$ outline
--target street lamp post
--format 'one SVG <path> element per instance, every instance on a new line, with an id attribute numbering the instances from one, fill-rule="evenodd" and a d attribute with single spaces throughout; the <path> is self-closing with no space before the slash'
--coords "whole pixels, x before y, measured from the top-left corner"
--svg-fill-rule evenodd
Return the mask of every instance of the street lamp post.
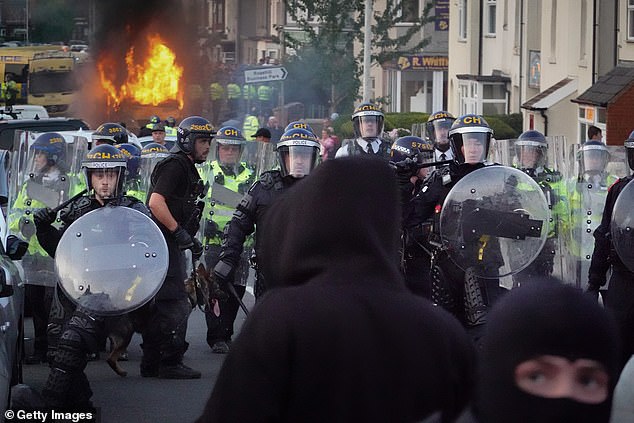
<path id="1" fill-rule="evenodd" d="M 364 49 L 363 72 L 363 101 L 367 103 L 370 99 L 370 82 L 371 50 L 371 21 L 373 5 L 371 0 L 365 0 L 365 10 L 364 33 Z"/>

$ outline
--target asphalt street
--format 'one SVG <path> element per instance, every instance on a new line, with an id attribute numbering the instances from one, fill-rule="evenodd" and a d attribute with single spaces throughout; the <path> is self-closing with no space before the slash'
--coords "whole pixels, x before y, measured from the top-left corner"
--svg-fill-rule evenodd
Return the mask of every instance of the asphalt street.
<path id="1" fill-rule="evenodd" d="M 129 361 L 119 363 L 128 371 L 128 377 L 120 377 L 111 370 L 105 360 L 106 354 L 102 352 L 99 360 L 89 362 L 86 371 L 93 393 L 93 403 L 98 408 L 102 423 L 128 422 L 149 423 L 171 423 L 192 422 L 200 415 L 213 387 L 225 355 L 213 354 L 205 341 L 206 327 L 203 313 L 195 308 L 190 316 L 187 337 L 189 348 L 185 355 L 184 363 L 202 372 L 202 378 L 197 380 L 169 380 L 154 378 L 142 378 L 138 372 L 142 353 L 140 346 L 141 336 L 136 333 L 129 348 Z M 25 365 L 23 375 L 24 383 L 40 391 L 48 374 L 48 367 L 45 363 L 37 365 Z M 32 334 L 32 322 L 28 318 L 25 323 L 26 347 L 28 352 L 31 343 L 29 338 Z M 246 306 L 252 308 L 255 298 L 247 291 L 244 299 Z M 239 311 L 235 326 L 238 330 L 245 318 L 243 312 Z"/>

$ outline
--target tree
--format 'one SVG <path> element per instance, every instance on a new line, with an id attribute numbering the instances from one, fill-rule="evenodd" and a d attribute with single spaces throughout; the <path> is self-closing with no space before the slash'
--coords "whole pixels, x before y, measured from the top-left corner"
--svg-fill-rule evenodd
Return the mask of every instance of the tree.
<path id="1" fill-rule="evenodd" d="M 363 44 L 364 0 L 285 0 L 286 9 L 298 31 L 289 31 L 288 26 L 277 29 L 282 31 L 282 40 L 291 52 L 285 60 L 289 73 L 287 84 L 288 100 L 328 106 L 331 112 L 351 109 L 354 101 L 358 96 L 362 66 L 363 51 L 353 55 L 355 42 Z M 418 52 L 429 42 L 427 38 L 414 42 L 414 36 L 420 32 L 425 24 L 431 21 L 428 15 L 433 3 L 429 1 L 423 11 L 416 16 L 417 6 L 412 10 L 413 0 L 385 0 L 385 10 L 374 10 L 372 29 L 372 59 L 374 63 L 382 64 L 400 54 Z M 394 30 L 396 24 L 408 22 L 407 30 L 398 34 Z"/>

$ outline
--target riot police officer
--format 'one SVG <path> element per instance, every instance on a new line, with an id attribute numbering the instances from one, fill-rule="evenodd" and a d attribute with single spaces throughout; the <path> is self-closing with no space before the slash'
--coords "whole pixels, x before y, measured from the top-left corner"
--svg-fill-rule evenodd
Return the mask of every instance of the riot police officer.
<path id="1" fill-rule="evenodd" d="M 92 147 L 94 147 L 103 144 L 111 144 L 109 145 L 128 143 L 129 139 L 127 130 L 122 126 L 116 123 L 103 123 L 93 132 L 91 136 L 93 143 Z"/>
<path id="2" fill-rule="evenodd" d="M 436 162 L 439 162 L 453 159 L 453 154 L 451 150 L 448 136 L 451 126 L 455 120 L 454 116 L 448 112 L 444 111 L 438 111 L 430 115 L 426 124 L 426 138 L 433 142 L 435 149 L 434 153 Z"/>
<path id="3" fill-rule="evenodd" d="M 200 378 L 201 373 L 181 363 L 186 346 L 185 339 L 187 322 L 191 308 L 183 281 L 186 279 L 185 250 L 190 249 L 195 259 L 202 255 L 202 244 L 195 237 L 198 230 L 203 203 L 206 194 L 203 183 L 195 166 L 204 162 L 209 152 L 211 140 L 215 132 L 207 119 L 197 116 L 190 116 L 179 124 L 176 146 L 179 150 L 156 165 L 151 176 L 151 184 L 148 193 L 148 205 L 154 219 L 165 236 L 169 253 L 169 266 L 167 276 L 150 309 L 150 323 L 143 335 L 143 358 L 141 364 L 141 376 L 146 377 L 157 377 L 175 379 L 185 379 Z"/>
<path id="4" fill-rule="evenodd" d="M 356 138 L 342 141 L 342 145 L 337 151 L 335 158 L 355 155 L 372 154 L 389 159 L 390 149 L 390 143 L 380 138 L 383 132 L 384 124 L 384 115 L 378 106 L 371 103 L 361 103 L 354 111 L 352 115 L 353 127 Z"/>
<path id="5" fill-rule="evenodd" d="M 616 252 L 611 240 L 611 225 L 615 202 L 623 190 L 630 182 L 633 176 L 628 176 L 619 179 L 609 188 L 606 199 L 601 222 L 594 232 L 595 241 L 589 270 L 587 291 L 598 297 L 599 290 L 606 284 L 608 271 L 611 270 L 608 289 L 604 301 L 607 308 L 611 309 L 615 317 L 622 336 L 624 351 L 623 357 L 627 360 L 634 352 L 634 284 L 634 273 L 629 270 Z M 634 130 L 624 142 L 629 168 L 634 171 Z"/>
<path id="6" fill-rule="evenodd" d="M 439 228 L 440 211 L 450 190 L 458 181 L 471 172 L 484 167 L 488 152 L 493 131 L 483 117 L 476 115 L 464 115 L 455 120 L 449 132 L 451 146 L 455 162 L 435 170 L 427 179 L 420 190 L 413 199 L 413 207 L 416 218 L 409 222 L 411 226 L 420 225 L 424 227 L 431 220 L 431 227 L 428 243 L 433 247 L 431 265 L 432 293 L 432 301 L 442 306 L 452 313 L 469 329 L 475 328 L 486 322 L 486 309 L 502 292 L 497 278 L 487 279 L 468 277 L 464 271 L 451 262 L 447 254 L 441 247 Z M 489 256 L 481 262 L 489 263 L 492 269 L 484 269 L 483 273 L 488 273 L 493 277 L 497 270 L 496 264 L 502 261 L 494 259 L 499 255 L 499 246 L 494 242 L 481 245 L 479 254 Z"/>
<path id="7" fill-rule="evenodd" d="M 535 279 L 542 279 L 553 274 L 555 256 L 558 251 L 558 237 L 561 230 L 561 221 L 564 217 L 565 211 L 565 191 L 562 185 L 562 178 L 560 173 L 551 169 L 547 166 L 548 148 L 548 141 L 543 134 L 535 130 L 529 130 L 522 133 L 515 142 L 515 150 L 517 159 L 516 166 L 538 183 L 544 193 L 550 209 L 552 220 L 550 224 L 548 237 L 545 244 L 538 257 L 526 268 L 514 276 L 515 282 L 520 283 Z"/>
<path id="8" fill-rule="evenodd" d="M 316 165 L 319 155 L 320 145 L 318 140 L 314 134 L 304 129 L 292 129 L 285 132 L 277 144 L 276 149 L 280 169 L 263 172 L 259 180 L 255 182 L 239 203 L 231 220 L 225 227 L 219 260 L 214 269 L 214 275 L 223 283 L 229 283 L 239 264 L 245 240 L 249 235 L 253 233 L 269 206 L 286 190 L 298 181 L 307 176 Z M 262 295 L 268 283 L 258 274 L 256 279 L 255 294 L 256 298 Z M 256 236 L 255 252 L 257 257 L 258 245 Z"/>
<path id="9" fill-rule="evenodd" d="M 104 319 L 81 307 L 76 308 L 60 287 L 56 286 L 49 319 L 48 333 L 50 372 L 42 391 L 46 404 L 52 407 L 91 407 L 90 399 L 92 395 L 87 378 L 83 371 L 87 362 L 87 354 L 96 352 L 105 339 L 104 326 Z M 52 225 L 58 213 L 49 208 L 40 209 L 33 217 L 37 228 L 37 238 L 41 245 L 50 256 L 54 257 L 60 240 L 65 230 L 76 220 L 87 213 L 107 205 L 129 207 L 149 215 L 148 209 L 137 199 L 123 195 L 126 161 L 122 153 L 111 145 L 102 145 L 94 148 L 87 153 L 82 163 L 82 170 L 89 193 L 78 198 L 60 210 L 59 215 L 62 224 L 59 230 Z"/>
<path id="10" fill-rule="evenodd" d="M 431 249 L 427 242 L 427 237 L 430 226 L 430 221 L 425 226 L 416 215 L 411 198 L 414 193 L 419 191 L 434 161 L 434 144 L 428 139 L 424 140 L 414 136 L 407 136 L 397 139 L 391 147 L 390 158 L 390 165 L 395 169 L 401 192 L 403 219 L 401 266 L 405 276 L 406 285 L 413 293 L 431 299 L 430 267 Z"/>
<path id="11" fill-rule="evenodd" d="M 568 265 L 567 274 L 575 278 L 574 283 L 581 289 L 587 289 L 589 267 L 592 255 L 592 246 L 594 241 L 592 234 L 600 224 L 607 197 L 608 189 L 618 178 L 608 172 L 607 167 L 610 157 L 610 150 L 602 141 L 590 140 L 580 146 L 577 156 L 579 172 L 570 183 L 568 190 L 568 197 L 569 209 L 564 223 L 567 230 L 565 246 L 567 251 Z"/>
<path id="12" fill-rule="evenodd" d="M 254 182 L 255 174 L 241 159 L 246 141 L 240 130 L 234 127 L 226 126 L 219 129 L 214 139 L 215 145 L 214 160 L 206 162 L 201 171 L 211 184 L 203 214 L 204 218 L 201 229 L 204 249 L 203 256 L 206 269 L 213 269 L 219 259 L 223 230 L 231 218 L 240 200 Z M 226 298 L 217 299 L 220 303 L 220 316 L 210 312 L 205 314 L 207 329 L 207 342 L 214 353 L 227 353 L 233 332 L 233 326 L 238 310 L 239 304 L 236 298 L 231 295 Z M 244 251 L 241 256 L 232 281 L 236 292 L 240 298 L 244 296 L 249 269 L 248 251 Z"/>
<path id="13" fill-rule="evenodd" d="M 66 143 L 62 135 L 52 132 L 39 135 L 30 147 L 30 159 L 27 168 L 28 178 L 21 188 L 11 207 L 10 231 L 24 237 L 29 243 L 27 252 L 22 261 L 26 281 L 25 292 L 25 302 L 32 310 L 34 330 L 34 353 L 25 360 L 28 365 L 46 361 L 47 339 L 46 331 L 54 287 L 57 279 L 53 261 L 39 243 L 36 236 L 36 229 L 32 219 L 33 210 L 46 207 L 45 201 L 52 207 L 66 200 L 70 191 L 70 181 L 67 174 L 68 168 L 66 164 Z"/>

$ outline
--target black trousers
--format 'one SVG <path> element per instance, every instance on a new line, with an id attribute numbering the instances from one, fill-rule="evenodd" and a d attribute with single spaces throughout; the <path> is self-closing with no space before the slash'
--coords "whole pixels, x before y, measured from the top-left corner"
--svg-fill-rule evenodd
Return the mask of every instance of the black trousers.
<path id="1" fill-rule="evenodd" d="M 631 272 L 613 266 L 608 289 L 605 298 L 605 306 L 612 311 L 617 323 L 622 338 L 623 348 L 623 366 L 634 353 L 634 280 Z"/>
<path id="2" fill-rule="evenodd" d="M 234 332 L 234 324 L 239 308 L 239 302 L 234 296 L 227 292 L 227 298 L 223 300 L 219 301 L 220 315 L 216 316 L 212 311 L 205 313 L 205 317 L 207 326 L 207 334 L 206 339 L 209 346 L 213 346 L 216 342 L 223 341 L 227 342 L 231 340 Z M 246 281 L 249 271 L 248 254 L 245 250 L 241 256 L 239 264 L 235 271 L 234 280 L 234 287 L 240 299 L 243 299 L 246 289 Z M 218 256 L 221 250 L 220 246 L 210 245 L 206 247 L 204 255 L 205 264 L 207 269 L 212 269 L 218 262 Z"/>

